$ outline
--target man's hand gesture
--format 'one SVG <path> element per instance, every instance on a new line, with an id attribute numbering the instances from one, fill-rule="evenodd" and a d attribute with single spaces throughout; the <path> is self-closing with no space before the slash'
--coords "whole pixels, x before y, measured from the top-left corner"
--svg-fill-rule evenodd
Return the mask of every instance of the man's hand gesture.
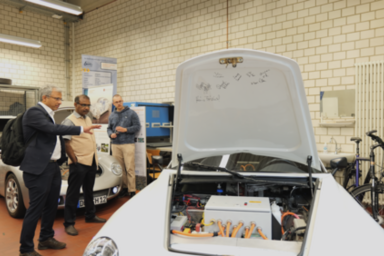
<path id="1" fill-rule="evenodd" d="M 84 127 L 83 128 L 83 132 L 86 133 L 93 134 L 92 131 L 92 129 L 100 129 L 101 127 L 101 125 L 90 125 L 92 126 Z"/>
<path id="2" fill-rule="evenodd" d="M 127 128 L 124 128 L 120 126 L 117 126 L 116 129 L 117 133 L 118 132 L 124 133 L 127 132 Z"/>

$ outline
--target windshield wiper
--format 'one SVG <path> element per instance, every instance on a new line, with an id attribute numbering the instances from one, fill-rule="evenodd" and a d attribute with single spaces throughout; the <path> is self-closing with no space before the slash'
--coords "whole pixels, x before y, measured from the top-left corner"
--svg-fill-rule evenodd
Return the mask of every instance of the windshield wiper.
<path id="1" fill-rule="evenodd" d="M 231 174 L 232 176 L 243 180 L 243 182 L 250 182 L 254 183 L 255 182 L 259 184 L 270 184 L 289 185 L 299 185 L 304 187 L 308 187 L 309 186 L 305 183 L 292 181 L 287 181 L 271 180 L 261 177 L 256 178 L 243 175 L 234 171 L 229 170 L 226 168 L 214 166 L 206 165 L 194 162 L 189 162 L 184 164 L 184 166 L 189 166 L 194 167 L 200 169 L 208 170 L 225 172 Z"/>

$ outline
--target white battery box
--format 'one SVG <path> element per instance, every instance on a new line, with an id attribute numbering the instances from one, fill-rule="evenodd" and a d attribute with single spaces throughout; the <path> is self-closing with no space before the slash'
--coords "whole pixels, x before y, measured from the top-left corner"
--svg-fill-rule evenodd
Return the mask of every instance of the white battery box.
<path id="1" fill-rule="evenodd" d="M 268 239 L 272 239 L 272 219 L 271 208 L 269 198 L 265 197 L 249 197 L 227 196 L 211 196 L 206 205 L 205 204 L 204 218 L 206 223 L 209 223 L 212 219 L 216 222 L 210 226 L 206 226 L 204 231 L 209 232 L 218 232 L 219 230 L 217 223 L 218 220 L 222 220 L 222 224 L 225 225 L 229 219 L 231 223 L 230 234 L 235 226 L 241 221 L 243 222 L 243 226 L 237 233 L 236 237 L 239 239 L 244 232 L 244 226 L 251 226 L 251 222 L 255 222 L 256 226 L 261 228 L 263 233 Z M 256 227 L 252 233 L 257 234 Z"/>

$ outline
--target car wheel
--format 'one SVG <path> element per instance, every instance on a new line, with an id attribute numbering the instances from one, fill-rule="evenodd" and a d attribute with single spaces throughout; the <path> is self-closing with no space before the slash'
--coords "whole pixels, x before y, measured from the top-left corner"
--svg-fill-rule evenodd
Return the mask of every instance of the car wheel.
<path id="1" fill-rule="evenodd" d="M 26 210 L 25 206 L 24 205 L 23 198 L 20 186 L 14 174 L 10 174 L 7 178 L 6 180 L 5 195 L 5 200 L 7 209 L 10 215 L 11 216 L 15 218 L 20 218 L 24 217 Z"/>

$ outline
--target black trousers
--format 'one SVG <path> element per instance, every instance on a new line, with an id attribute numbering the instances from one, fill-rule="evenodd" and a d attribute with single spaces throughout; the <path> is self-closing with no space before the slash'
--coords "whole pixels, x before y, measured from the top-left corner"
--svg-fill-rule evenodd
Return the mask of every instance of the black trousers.
<path id="1" fill-rule="evenodd" d="M 66 195 L 65 207 L 64 214 L 64 220 L 65 218 L 64 226 L 67 227 L 75 224 L 76 216 L 76 212 L 79 200 L 80 194 L 80 189 L 82 185 L 85 207 L 85 219 L 91 219 L 95 217 L 95 208 L 93 200 L 93 188 L 95 181 L 96 171 L 97 169 L 95 160 L 94 158 L 92 166 L 83 165 L 79 163 L 70 165 L 70 172 L 68 180 L 68 187 Z"/>
<path id="2" fill-rule="evenodd" d="M 24 172 L 23 177 L 24 182 L 29 191 L 30 206 L 29 207 L 24 218 L 20 240 L 21 245 L 20 248 L 20 252 L 23 253 L 34 251 L 34 245 L 33 240 L 37 224 L 40 217 L 41 217 L 41 228 L 39 241 L 43 241 L 54 236 L 53 225 L 57 210 L 61 184 L 61 174 L 59 166 L 56 162 L 50 162 L 41 175 L 35 175 Z"/>

